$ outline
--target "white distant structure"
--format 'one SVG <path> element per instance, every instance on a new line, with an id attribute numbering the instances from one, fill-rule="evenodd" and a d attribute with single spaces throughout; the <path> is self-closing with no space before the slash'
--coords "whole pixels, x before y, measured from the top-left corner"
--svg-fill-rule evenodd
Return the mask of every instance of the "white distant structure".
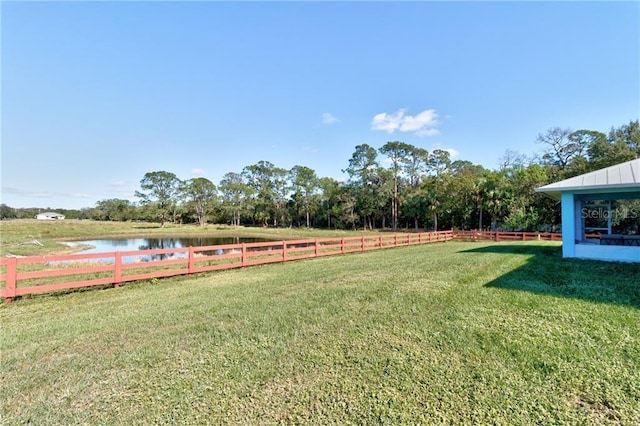
<path id="1" fill-rule="evenodd" d="M 40 220 L 64 220 L 65 216 L 59 213 L 55 212 L 45 212 L 39 214 L 35 216 L 35 219 Z"/>

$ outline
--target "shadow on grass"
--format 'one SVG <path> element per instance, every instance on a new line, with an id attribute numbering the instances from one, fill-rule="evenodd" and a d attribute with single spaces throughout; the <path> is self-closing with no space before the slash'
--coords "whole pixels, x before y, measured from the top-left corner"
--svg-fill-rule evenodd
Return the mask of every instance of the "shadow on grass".
<path id="1" fill-rule="evenodd" d="M 640 264 L 574 259 L 563 259 L 560 246 L 548 246 L 532 244 L 498 244 L 461 251 L 468 253 L 493 253 L 509 255 L 520 254 L 529 256 L 525 264 L 486 284 L 484 286 L 524 291 L 561 297 L 580 299 L 595 302 L 630 306 L 640 310 Z"/>

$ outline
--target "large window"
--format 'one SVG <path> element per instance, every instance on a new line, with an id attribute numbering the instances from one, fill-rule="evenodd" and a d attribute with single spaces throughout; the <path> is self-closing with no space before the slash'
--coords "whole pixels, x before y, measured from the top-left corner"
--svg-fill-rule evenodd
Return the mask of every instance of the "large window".
<path id="1" fill-rule="evenodd" d="M 587 201 L 583 202 L 581 211 L 582 225 L 584 233 L 588 235 L 595 234 L 610 234 L 611 218 L 611 212 L 612 210 L 611 201 L 596 200 L 594 201 Z"/>
<path id="2" fill-rule="evenodd" d="M 640 199 L 636 193 L 628 194 L 613 194 L 609 197 L 597 199 L 593 196 L 585 197 L 581 200 L 581 207 L 580 216 L 582 220 L 582 242 L 595 242 L 599 240 L 600 244 L 615 245 L 629 245 L 633 246 L 640 245 Z"/>

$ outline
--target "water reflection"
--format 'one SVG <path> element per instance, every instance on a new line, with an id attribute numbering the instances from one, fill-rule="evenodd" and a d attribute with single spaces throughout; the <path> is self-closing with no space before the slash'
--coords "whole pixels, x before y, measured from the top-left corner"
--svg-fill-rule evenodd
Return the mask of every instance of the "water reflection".
<path id="1" fill-rule="evenodd" d="M 105 253 L 119 251 L 128 251 L 183 248 L 235 244 L 273 241 L 268 239 L 260 238 L 236 237 L 165 237 L 163 238 L 141 238 L 119 239 L 104 239 L 81 241 L 75 242 L 92 247 L 81 253 Z M 168 259 L 169 258 L 183 258 L 187 257 L 187 252 L 182 253 L 156 254 L 123 257 L 123 262 L 127 263 L 138 262 L 144 262 Z M 215 250 L 211 252 L 203 252 L 208 255 L 222 254 L 222 250 Z"/>

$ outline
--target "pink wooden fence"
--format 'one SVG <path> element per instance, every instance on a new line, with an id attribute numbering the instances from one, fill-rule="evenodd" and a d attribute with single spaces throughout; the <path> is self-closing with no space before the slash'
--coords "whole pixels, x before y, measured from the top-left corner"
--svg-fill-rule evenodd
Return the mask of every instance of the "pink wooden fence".
<path id="1" fill-rule="evenodd" d="M 558 233 L 519 232 L 486 231 L 455 231 L 455 238 L 460 240 L 481 241 L 516 241 L 539 240 L 562 241 L 562 236 Z"/>
<path id="2" fill-rule="evenodd" d="M 462 231 L 456 230 L 454 233 L 454 238 L 458 240 L 477 241 L 528 241 L 535 240 L 558 241 L 562 241 L 562 234 L 558 233 L 542 232 L 513 232 L 491 231 Z M 588 239 L 594 239 L 596 240 L 600 238 L 600 234 L 588 234 L 584 237 Z"/>
<path id="3" fill-rule="evenodd" d="M 9 304 L 15 297 L 31 294 L 74 289 L 83 287 L 111 285 L 116 287 L 125 282 L 188 274 L 318 257 L 412 245 L 451 241 L 454 237 L 454 231 L 397 234 L 340 238 L 339 237 L 209 246 L 100 253 L 2 258 L 0 262 L 0 296 Z"/>

